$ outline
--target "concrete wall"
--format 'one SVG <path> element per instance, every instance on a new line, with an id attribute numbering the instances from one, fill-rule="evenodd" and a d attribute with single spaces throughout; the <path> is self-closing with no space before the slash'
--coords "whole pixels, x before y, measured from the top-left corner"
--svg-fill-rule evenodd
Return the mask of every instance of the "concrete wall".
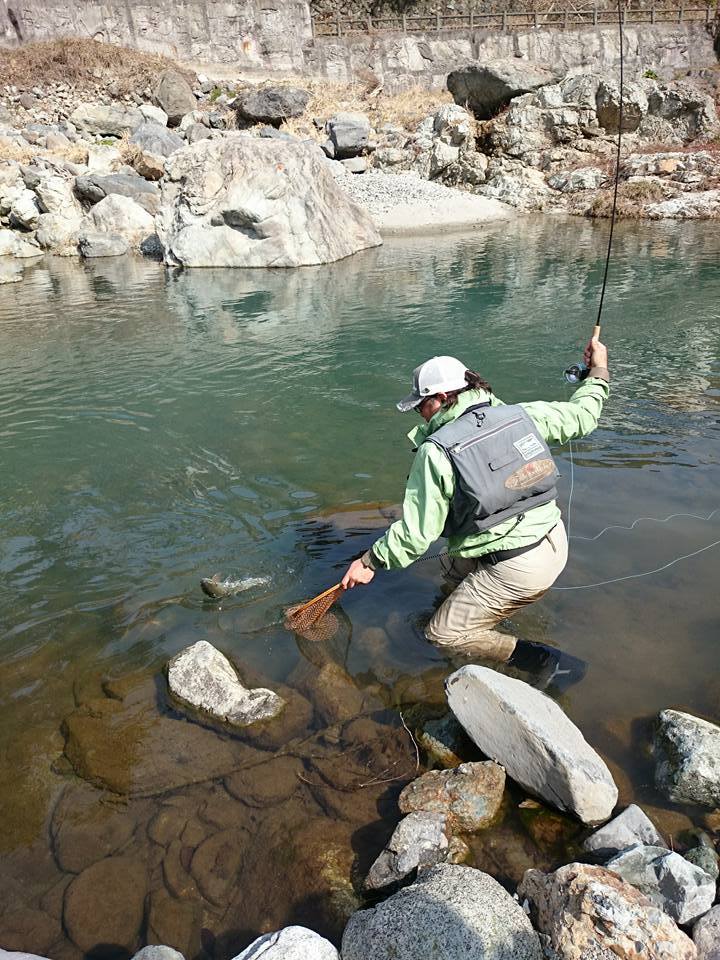
<path id="1" fill-rule="evenodd" d="M 530 30 L 519 33 L 471 31 L 421 35 L 387 34 L 313 40 L 307 0 L 53 0 L 0 0 L 0 42 L 10 43 L 63 36 L 91 37 L 168 55 L 186 61 L 225 64 L 244 71 L 309 72 L 347 83 L 369 68 L 382 77 L 388 92 L 417 84 L 429 87 L 443 87 L 448 71 L 469 60 L 514 56 L 577 68 L 617 69 L 619 53 L 617 29 L 612 27 L 562 31 Z M 703 23 L 626 27 L 626 61 L 630 71 L 650 69 L 668 78 L 681 71 L 717 65 L 712 36 Z"/>

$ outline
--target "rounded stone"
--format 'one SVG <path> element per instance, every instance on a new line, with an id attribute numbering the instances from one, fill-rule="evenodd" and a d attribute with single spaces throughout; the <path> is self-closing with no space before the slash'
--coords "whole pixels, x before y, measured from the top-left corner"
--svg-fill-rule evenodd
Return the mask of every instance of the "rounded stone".
<path id="1" fill-rule="evenodd" d="M 109 857 L 90 866 L 75 878 L 68 887 L 65 896 L 63 918 L 64 925 L 72 941 L 84 952 L 89 952 L 99 944 L 112 944 L 130 951 L 134 950 L 143 919 L 147 877 L 144 865 L 131 857 Z"/>

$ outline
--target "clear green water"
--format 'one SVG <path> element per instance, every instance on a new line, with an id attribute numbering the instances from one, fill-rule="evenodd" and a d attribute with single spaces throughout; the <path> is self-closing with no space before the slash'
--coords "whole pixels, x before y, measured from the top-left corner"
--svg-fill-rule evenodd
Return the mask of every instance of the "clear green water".
<path id="1" fill-rule="evenodd" d="M 309 654 L 281 626 L 281 608 L 332 583 L 351 557 L 370 544 L 401 495 L 410 455 L 403 435 L 413 422 L 393 410 L 415 364 L 434 353 L 453 353 L 484 374 L 505 401 L 568 397 L 561 370 L 578 356 L 595 316 L 606 238 L 604 226 L 550 219 L 503 225 L 479 235 L 395 242 L 331 266 L 287 272 L 202 271 L 176 274 L 132 259 L 86 265 L 57 260 L 32 267 L 23 283 L 4 287 L 0 304 L 0 449 L 3 483 L 0 562 L 0 879 L 12 893 L 0 907 L 0 946 L 79 957 L 59 923 L 66 879 L 47 834 L 58 795 L 77 781 L 63 757 L 62 721 L 80 704 L 101 694 L 102 678 L 159 674 L 170 655 L 203 636 L 270 681 L 291 681 Z M 720 454 L 720 240 L 711 226 L 652 226 L 619 229 L 604 319 L 614 378 L 612 396 L 598 432 L 576 445 L 571 558 L 559 586 L 579 586 L 651 570 L 720 539 L 720 512 L 707 522 L 685 518 L 598 533 L 607 526 L 682 513 L 706 516 L 720 505 L 717 477 Z M 646 755 L 646 720 L 662 707 L 676 706 L 720 721 L 717 655 L 720 546 L 654 575 L 590 589 L 555 591 L 516 619 L 517 633 L 565 647 L 590 661 L 588 676 L 563 701 L 568 712 L 614 767 L 623 798 L 661 808 Z M 443 666 L 414 626 L 432 604 L 440 581 L 436 560 L 387 576 L 345 598 L 342 635 L 330 653 L 376 704 L 438 703 Z M 278 881 L 269 915 L 246 908 L 231 919 L 202 900 L 203 951 L 219 959 L 265 926 L 299 917 L 337 934 L 319 901 Z M 157 850 L 143 831 L 163 798 L 130 803 L 138 825 L 126 849 L 146 863 L 150 891 L 163 885 Z M 269 577 L 269 583 L 218 605 L 202 599 L 198 579 L 213 574 Z M 533 860 L 521 827 L 510 819 L 492 842 Z M 476 850 L 476 863 L 511 881 L 490 841 Z M 569 494 L 570 463 L 567 449 L 557 451 L 563 505 Z M 688 811 L 656 811 L 667 831 L 688 823 Z M 349 847 L 359 823 L 338 818 Z M 139 940 L 148 936 L 147 910 Z"/>

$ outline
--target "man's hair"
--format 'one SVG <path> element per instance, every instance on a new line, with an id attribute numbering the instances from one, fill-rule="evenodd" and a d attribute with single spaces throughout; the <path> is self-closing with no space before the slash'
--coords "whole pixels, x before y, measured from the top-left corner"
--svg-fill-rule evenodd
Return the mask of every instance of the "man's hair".
<path id="1" fill-rule="evenodd" d="M 466 387 L 461 389 L 448 392 L 445 407 L 449 408 L 457 404 L 458 396 L 468 390 L 485 389 L 488 393 L 492 393 L 492 388 L 490 384 L 476 372 L 467 369 L 465 372 Z"/>

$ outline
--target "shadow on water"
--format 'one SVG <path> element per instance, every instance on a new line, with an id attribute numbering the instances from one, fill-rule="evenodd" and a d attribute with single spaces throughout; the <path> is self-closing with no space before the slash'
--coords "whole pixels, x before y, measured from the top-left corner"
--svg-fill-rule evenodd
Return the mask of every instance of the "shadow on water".
<path id="1" fill-rule="evenodd" d="M 397 793 L 416 772 L 415 748 L 400 720 L 441 714 L 448 668 L 421 635 L 443 579 L 437 558 L 388 575 L 342 597 L 333 638 L 316 645 L 283 630 L 283 610 L 327 587 L 394 517 L 411 457 L 402 435 L 412 425 L 392 408 L 416 363 L 433 354 L 455 352 L 487 377 L 503 400 L 568 399 L 559 373 L 578 353 L 592 321 L 606 235 L 593 224 L 527 220 L 479 236 L 393 243 L 326 268 L 281 272 L 199 271 L 173 274 L 137 259 L 85 266 L 47 260 L 31 268 L 0 305 L 0 442 L 4 479 L 0 665 L 0 820 L 0 945 L 68 960 L 102 948 L 122 960 L 142 942 L 169 943 L 198 960 L 226 960 L 258 935 L 296 920 L 338 941 L 347 916 L 365 901 L 358 884 L 398 820 Z M 704 821 L 701 812 L 669 805 L 655 790 L 648 747 L 652 717 L 669 705 L 720 720 L 716 663 L 718 551 L 710 550 L 649 577 L 629 579 L 719 539 L 720 518 L 657 521 L 678 513 L 707 517 L 716 506 L 720 454 L 717 235 L 701 226 L 643 229 L 621 225 L 605 327 L 612 351 L 613 393 L 598 431 L 570 451 L 557 449 L 563 509 L 573 480 L 570 563 L 556 590 L 514 618 L 512 632 L 569 650 L 589 663 L 588 675 L 560 703 L 612 768 L 623 804 L 639 800 L 667 838 Z M 171 655 L 203 638 L 234 659 L 246 683 L 272 686 L 290 703 L 286 728 L 243 739 L 199 722 L 168 701 L 162 671 Z M 497 826 L 468 838 L 473 862 L 512 890 L 528 866 L 550 869 L 577 853 L 577 825 L 523 806 L 523 792 L 510 787 Z M 217 573 L 235 578 L 267 577 L 270 583 L 213 603 L 199 593 L 199 578 Z"/>

